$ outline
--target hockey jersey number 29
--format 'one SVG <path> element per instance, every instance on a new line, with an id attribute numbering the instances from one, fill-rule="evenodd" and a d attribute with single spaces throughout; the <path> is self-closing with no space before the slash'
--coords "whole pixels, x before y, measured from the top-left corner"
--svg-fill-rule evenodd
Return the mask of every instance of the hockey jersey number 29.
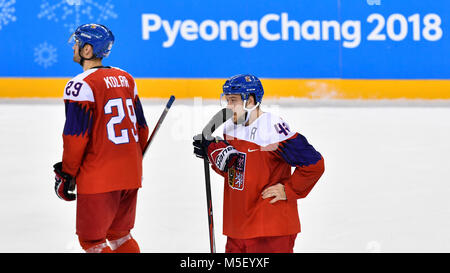
<path id="1" fill-rule="evenodd" d="M 148 129 L 134 79 L 126 72 L 117 68 L 105 67 L 88 69 L 69 81 L 65 88 L 64 95 L 66 118 L 63 135 L 64 146 L 63 159 L 63 171 L 76 177 L 77 193 L 88 194 L 107 192 L 118 190 L 140 188 L 142 178 L 142 151 L 148 136 Z"/>

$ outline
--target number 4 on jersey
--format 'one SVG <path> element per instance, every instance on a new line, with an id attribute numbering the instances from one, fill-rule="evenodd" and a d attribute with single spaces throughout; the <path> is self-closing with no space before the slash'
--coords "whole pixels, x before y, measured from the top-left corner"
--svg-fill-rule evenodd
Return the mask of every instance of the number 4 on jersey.
<path id="1" fill-rule="evenodd" d="M 113 107 L 117 109 L 117 115 L 112 117 L 106 126 L 107 128 L 108 139 L 115 144 L 122 144 L 129 143 L 129 138 L 128 129 L 124 129 L 120 130 L 120 135 L 116 135 L 114 128 L 114 126 L 122 123 L 124 118 L 126 114 L 124 110 L 124 106 L 122 98 L 117 98 L 115 99 L 110 99 L 106 104 L 104 108 L 104 112 L 108 115 L 113 113 Z M 126 99 L 126 107 L 129 118 L 133 124 L 133 128 L 131 128 L 132 134 L 136 142 L 138 142 L 139 138 L 137 129 L 136 124 L 137 120 L 132 100 L 131 98 Z"/>

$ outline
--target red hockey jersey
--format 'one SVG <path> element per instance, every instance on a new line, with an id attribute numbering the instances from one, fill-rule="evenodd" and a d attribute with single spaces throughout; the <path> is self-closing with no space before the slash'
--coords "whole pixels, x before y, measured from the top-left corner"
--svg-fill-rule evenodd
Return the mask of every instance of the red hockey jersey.
<path id="1" fill-rule="evenodd" d="M 291 132 L 287 123 L 280 118 L 269 113 L 264 113 L 248 126 L 236 125 L 229 119 L 224 125 L 224 138 L 240 152 L 239 157 L 233 167 L 229 168 L 228 173 L 222 172 L 213 166 L 214 170 L 225 177 L 223 218 L 223 231 L 224 235 L 239 239 L 246 239 L 258 237 L 288 235 L 300 232 L 300 225 L 297 207 L 297 199 L 307 196 L 324 171 L 324 162 L 322 156 L 308 142 L 305 137 L 298 133 Z M 264 189 L 278 183 L 284 184 L 287 200 L 279 201 L 272 204 L 268 203 L 273 198 L 263 199 L 261 194 Z M 296 167 L 291 176 L 291 166 Z"/>
<path id="2" fill-rule="evenodd" d="M 66 119 L 63 134 L 64 149 L 63 154 L 63 171 L 76 177 L 77 193 L 87 194 L 107 192 L 124 189 L 141 188 L 142 172 L 142 149 L 147 141 L 148 130 L 134 79 L 126 72 L 117 68 L 107 67 L 99 67 L 87 70 L 70 80 L 65 87 L 64 96 Z"/>

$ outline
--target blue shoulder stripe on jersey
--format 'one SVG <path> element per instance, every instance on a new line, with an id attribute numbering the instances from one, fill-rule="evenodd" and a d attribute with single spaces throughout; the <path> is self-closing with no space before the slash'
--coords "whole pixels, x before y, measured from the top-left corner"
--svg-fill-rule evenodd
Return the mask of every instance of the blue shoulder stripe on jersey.
<path id="1" fill-rule="evenodd" d="M 85 105 L 83 105 L 77 102 L 70 101 L 66 101 L 65 104 L 66 117 L 66 121 L 63 134 L 66 135 L 83 135 L 87 132 L 89 136 L 92 128 L 93 117 L 92 110 Z"/>
<path id="2" fill-rule="evenodd" d="M 141 103 L 139 99 L 139 97 L 136 98 L 135 107 L 137 109 L 135 109 L 137 121 L 138 125 L 139 125 L 144 128 L 148 126 L 147 125 L 145 117 L 143 112 L 143 108 Z"/>
<path id="3" fill-rule="evenodd" d="M 294 137 L 281 142 L 276 152 L 289 164 L 292 166 L 298 166 L 302 167 L 317 163 L 322 157 L 320 153 L 314 149 L 314 147 L 308 143 L 307 139 L 303 135 L 296 133 L 298 134 Z"/>

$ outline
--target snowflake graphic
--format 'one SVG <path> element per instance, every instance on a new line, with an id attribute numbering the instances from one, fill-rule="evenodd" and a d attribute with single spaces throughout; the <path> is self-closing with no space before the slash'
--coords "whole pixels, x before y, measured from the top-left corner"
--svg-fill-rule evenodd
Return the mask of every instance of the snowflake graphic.
<path id="1" fill-rule="evenodd" d="M 34 48 L 34 61 L 39 65 L 45 67 L 43 68 L 47 68 L 51 66 L 57 62 L 57 57 L 56 48 L 46 42 L 45 42 Z"/>
<path id="2" fill-rule="evenodd" d="M 0 0 L 0 31 L 4 25 L 5 27 L 9 22 L 13 22 L 16 21 L 17 18 L 13 15 L 15 11 L 15 8 L 12 6 L 15 4 L 15 0 L 8 0 L 10 1 L 4 0 Z"/>
<path id="3" fill-rule="evenodd" d="M 42 20 L 42 18 L 53 21 L 57 23 L 63 23 L 63 26 L 68 29 L 68 31 L 72 33 L 80 24 L 91 22 L 100 23 L 111 18 L 115 19 L 119 16 L 114 11 L 114 6 L 111 2 L 111 0 L 102 1 L 96 0 L 59 0 L 53 1 L 43 0 L 40 8 L 40 12 L 37 17 Z"/>

